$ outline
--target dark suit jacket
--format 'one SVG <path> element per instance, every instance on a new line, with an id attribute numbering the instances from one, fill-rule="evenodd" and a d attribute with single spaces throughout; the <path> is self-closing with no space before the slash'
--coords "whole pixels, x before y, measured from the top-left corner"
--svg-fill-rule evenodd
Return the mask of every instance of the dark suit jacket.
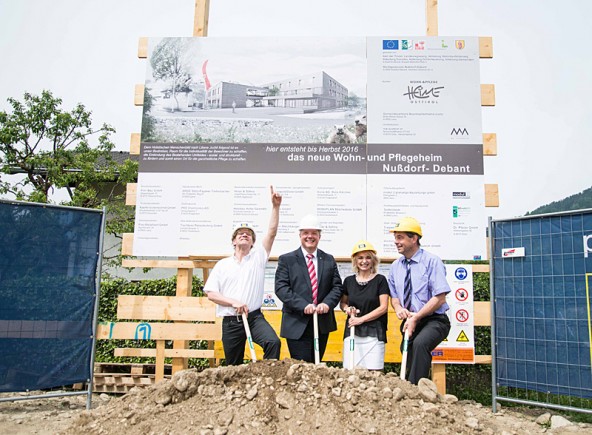
<path id="1" fill-rule="evenodd" d="M 300 246 L 298 249 L 279 257 L 275 278 L 275 293 L 283 303 L 283 310 L 280 335 L 285 338 L 292 339 L 300 339 L 313 316 L 304 314 L 305 307 L 312 303 L 312 288 L 305 259 Z M 330 307 L 330 312 L 318 316 L 319 334 L 327 334 L 337 329 L 335 317 L 333 310 L 339 302 L 342 294 L 342 281 L 334 257 L 320 250 L 317 250 L 318 303 L 325 303 Z"/>

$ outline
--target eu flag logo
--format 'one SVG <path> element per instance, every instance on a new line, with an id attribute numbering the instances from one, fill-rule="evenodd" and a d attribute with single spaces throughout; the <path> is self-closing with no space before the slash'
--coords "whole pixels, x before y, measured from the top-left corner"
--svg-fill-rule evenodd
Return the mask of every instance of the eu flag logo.
<path id="1" fill-rule="evenodd" d="M 383 50 L 398 50 L 399 48 L 399 41 L 397 40 L 383 40 Z"/>

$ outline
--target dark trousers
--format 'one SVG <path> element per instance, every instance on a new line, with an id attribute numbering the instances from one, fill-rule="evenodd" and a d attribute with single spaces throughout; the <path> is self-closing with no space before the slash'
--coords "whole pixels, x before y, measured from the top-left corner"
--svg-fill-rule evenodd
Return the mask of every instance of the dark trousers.
<path id="1" fill-rule="evenodd" d="M 311 315 L 306 329 L 300 339 L 286 339 L 288 346 L 291 358 L 313 363 L 315 362 L 314 357 L 314 323 Z M 320 360 L 322 360 L 327 345 L 329 334 L 319 334 L 319 350 Z"/>
<path id="2" fill-rule="evenodd" d="M 227 316 L 223 318 L 222 329 L 222 341 L 227 365 L 239 365 L 243 363 L 245 350 L 246 334 L 241 316 Z M 281 342 L 276 333 L 264 317 L 260 310 L 256 310 L 248 314 L 248 322 L 253 341 L 264 349 L 264 359 L 279 359 Z"/>
<path id="3" fill-rule="evenodd" d="M 420 320 L 412 336 L 409 340 L 408 347 L 407 369 L 408 375 L 406 378 L 413 384 L 417 384 L 421 378 L 429 378 L 429 373 L 431 368 L 432 356 L 431 351 L 446 338 L 450 330 L 450 323 L 447 314 L 433 314 Z M 401 343 L 401 353 L 403 350 L 403 343 Z M 404 322 L 401 325 L 401 333 L 403 328 Z"/>

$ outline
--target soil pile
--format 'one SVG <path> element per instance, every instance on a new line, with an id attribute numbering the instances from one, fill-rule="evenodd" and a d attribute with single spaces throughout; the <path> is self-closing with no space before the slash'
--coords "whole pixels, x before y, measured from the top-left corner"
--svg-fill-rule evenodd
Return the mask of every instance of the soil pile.
<path id="1" fill-rule="evenodd" d="M 425 378 L 417 387 L 401 379 L 393 373 L 385 374 L 359 369 L 351 371 L 289 360 L 279 361 L 262 361 L 242 366 L 213 368 L 200 372 L 188 370 L 177 373 L 170 379 L 144 390 L 137 389 L 92 411 L 84 411 L 63 434 L 181 434 L 190 433 L 222 435 L 227 434 L 296 434 L 331 433 L 346 434 L 375 433 L 486 434 L 587 432 L 592 428 L 576 425 L 550 430 L 534 422 L 534 417 L 515 417 L 504 412 L 496 414 L 479 404 L 458 401 L 454 396 L 437 394 L 435 384 Z"/>

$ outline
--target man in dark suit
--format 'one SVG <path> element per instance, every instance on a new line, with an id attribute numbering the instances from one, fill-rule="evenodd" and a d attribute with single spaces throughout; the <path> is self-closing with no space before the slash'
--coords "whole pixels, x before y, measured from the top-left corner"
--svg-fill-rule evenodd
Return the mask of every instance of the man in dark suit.
<path id="1" fill-rule="evenodd" d="M 334 310 L 340 300 L 342 292 L 342 281 L 334 257 L 316 248 L 321 238 L 321 227 L 316 216 L 308 215 L 303 218 L 299 227 L 301 247 L 296 250 L 279 257 L 275 280 L 275 293 L 283 303 L 283 311 L 280 336 L 286 338 L 291 357 L 309 362 L 314 362 L 314 342 L 313 313 L 318 313 L 319 339 L 319 352 L 321 360 L 327 345 L 329 333 L 337 329 Z"/>

